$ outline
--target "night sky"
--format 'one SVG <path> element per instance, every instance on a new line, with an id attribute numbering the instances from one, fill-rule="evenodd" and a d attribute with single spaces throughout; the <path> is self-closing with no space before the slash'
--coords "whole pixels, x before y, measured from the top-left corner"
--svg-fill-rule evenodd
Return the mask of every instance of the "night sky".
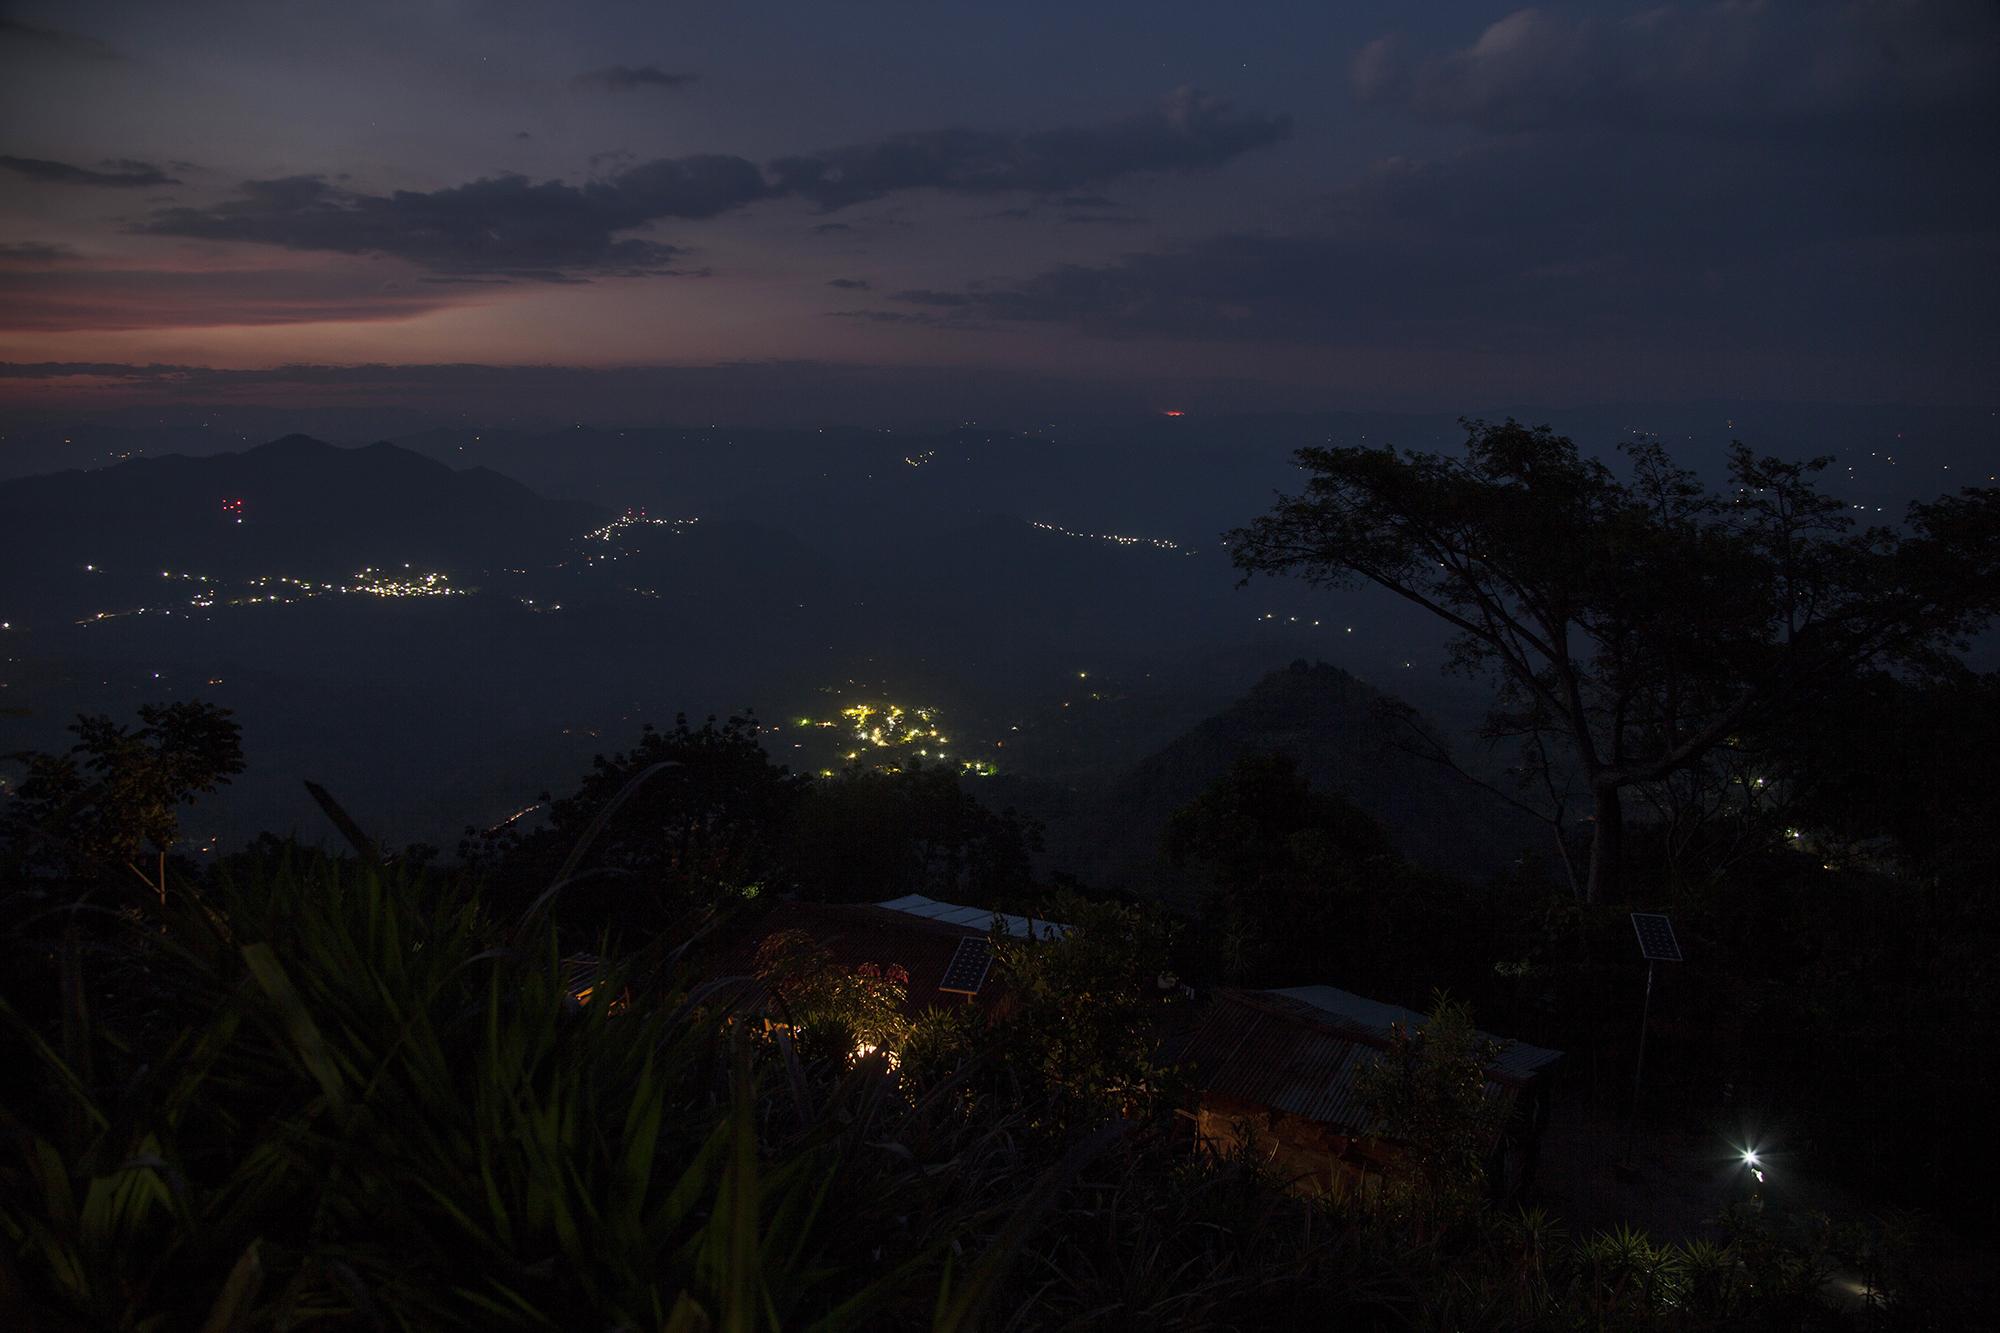
<path id="1" fill-rule="evenodd" d="M 891 399 L 898 374 L 1058 380 L 1114 398 L 1135 386 L 1249 384 L 1282 405 L 1455 407 L 1497 395 L 1558 402 L 1721 397 L 1964 404 L 1988 399 L 2000 358 L 1992 317 L 2000 292 L 2000 5 L 1964 2 L 1507 6 L 1463 3 L 815 3 L 63 2 L 0 8 L 0 388 L 12 405 L 301 392 L 336 379 L 381 398 L 477 399 L 494 366 L 758 368 L 772 382 L 865 369 Z M 588 409 L 588 372 L 559 381 Z"/>

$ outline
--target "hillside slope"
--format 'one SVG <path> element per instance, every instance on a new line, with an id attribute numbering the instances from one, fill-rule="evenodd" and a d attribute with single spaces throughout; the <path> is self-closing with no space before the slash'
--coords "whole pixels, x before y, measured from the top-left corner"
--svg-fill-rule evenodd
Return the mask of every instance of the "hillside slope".
<path id="1" fill-rule="evenodd" d="M 567 543 L 602 520 L 595 506 L 544 499 L 519 483 L 482 467 L 460 471 L 388 443 L 347 450 L 296 434 L 240 453 L 137 458 L 100 471 L 72 471 L 0 482 L 0 560 L 10 612 L 82 613 L 113 608 L 156 591 L 163 570 L 234 582 L 272 575 L 337 580 L 365 567 L 440 570 L 468 580 L 491 566 L 557 557 Z"/>

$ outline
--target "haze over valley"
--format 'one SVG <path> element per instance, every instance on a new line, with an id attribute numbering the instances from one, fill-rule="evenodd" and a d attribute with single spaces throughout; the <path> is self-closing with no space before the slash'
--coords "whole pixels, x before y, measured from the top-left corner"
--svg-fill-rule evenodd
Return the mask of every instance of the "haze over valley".
<path id="1" fill-rule="evenodd" d="M 1050 867 L 1099 878 L 1138 874 L 1144 857 L 1086 854 L 1064 823 L 1113 792 L 1154 755 L 1294 661 L 1324 662 L 1437 718 L 1477 771 L 1496 776 L 1513 756 L 1475 743 L 1478 689 L 1442 671 L 1442 633 L 1428 618 L 1388 597 L 1264 579 L 1239 588 L 1223 535 L 1293 483 L 1290 448 L 1331 439 L 1437 448 L 1463 434 L 1450 418 L 1377 414 L 1208 420 L 1184 416 L 912 431 L 844 428 L 433 428 L 389 442 L 335 445 L 298 434 L 246 446 L 216 426 L 148 433 L 81 422 L 9 428 L 78 466 L 0 483 L 7 708 L 21 742 L 54 745 L 76 711 L 121 711 L 149 698 L 205 697 L 237 710 L 250 737 L 248 773 L 194 816 L 205 849 L 278 827 L 326 836 L 301 780 L 328 785 L 388 841 L 451 846 L 467 823 L 512 817 L 648 724 L 755 710 L 774 760 L 807 774 L 909 759 L 958 768 L 990 802 L 1038 812 L 1050 825 Z M 1950 476 L 1951 443 L 1976 413 L 1919 409 L 1843 411 L 1747 408 L 1742 422 L 1693 409 L 1602 409 L 1566 414 L 1608 446 L 1654 434 L 1605 422 L 1676 417 L 1684 456 L 1717 459 L 1735 434 L 1805 435 L 1838 450 L 1834 483 L 1857 509 L 1891 513 Z M 1483 874 L 1545 835 L 1441 843 L 1404 815 L 1409 846 Z M 924 710 L 943 723 L 937 745 L 879 747 L 844 709 Z M 1447 774 L 1404 770 L 1399 782 L 1456 789 L 1477 806 L 1489 799 Z M 1374 784 L 1349 751 L 1350 787 Z"/>

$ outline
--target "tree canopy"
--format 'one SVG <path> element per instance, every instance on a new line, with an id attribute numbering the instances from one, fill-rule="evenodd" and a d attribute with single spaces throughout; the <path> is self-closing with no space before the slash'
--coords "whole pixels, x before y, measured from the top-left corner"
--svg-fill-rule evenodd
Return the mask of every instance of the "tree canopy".
<path id="1" fill-rule="evenodd" d="M 225 784 L 245 767 L 238 726 L 227 709 L 198 701 L 142 706 L 136 730 L 103 715 L 81 715 L 70 730 L 79 739 L 66 754 L 25 751 L 9 756 L 27 769 L 1 821 L 10 855 L 27 866 L 79 877 L 125 866 L 165 897 L 164 857 L 178 839 L 181 807 Z M 137 868 L 136 861 L 149 850 L 162 862 L 153 876 Z"/>
<path id="2" fill-rule="evenodd" d="M 1847 506 L 1818 487 L 1829 458 L 1787 461 L 1731 446 L 1728 487 L 1715 491 L 1655 443 L 1627 446 L 1628 476 L 1581 454 L 1568 438 L 1513 422 L 1468 422 L 1463 454 L 1405 453 L 1394 448 L 1318 447 L 1298 451 L 1307 487 L 1232 535 L 1235 563 L 1246 574 L 1290 574 L 1328 587 L 1379 586 L 1425 609 L 1454 630 L 1454 666 L 1490 677 L 1498 687 L 1486 734 L 1521 743 L 1524 779 L 1541 785 L 1560 819 L 1575 781 L 1594 821 L 1585 897 L 1606 899 L 1619 885 L 1625 791 L 1699 764 L 1735 733 L 1786 718 L 1865 664 L 1938 666 L 2000 607 L 2000 490 L 1974 488 L 1911 507 L 1901 528 L 1855 526 Z"/>
<path id="3" fill-rule="evenodd" d="M 875 901 L 915 892 L 986 903 L 1017 895 L 1029 884 L 1037 830 L 1010 812 L 996 813 L 979 803 L 951 769 L 915 765 L 893 771 L 854 769 L 822 780 L 791 774 L 763 750 L 754 718 L 710 719 L 697 728 L 681 716 L 670 731 L 646 727 L 630 750 L 598 757 L 573 793 L 557 798 L 543 792 L 546 819 L 526 831 L 512 822 L 488 831 L 467 830 L 459 854 L 489 876 L 496 898 L 518 905 L 537 899 L 570 870 L 555 902 L 559 921 L 580 932 L 654 933 L 688 913 L 766 893 L 796 892 L 818 901 Z"/>
<path id="4" fill-rule="evenodd" d="M 543 793 L 547 822 L 523 835 L 510 825 L 484 833 L 468 830 L 459 853 L 476 864 L 490 862 L 496 893 L 503 899 L 530 900 L 554 884 L 567 863 L 572 872 L 558 904 L 558 919 L 581 927 L 650 933 L 682 913 L 765 884 L 781 866 L 782 831 L 804 781 L 771 762 L 759 744 L 754 718 L 709 719 L 696 728 L 682 715 L 670 731 L 646 726 L 630 751 L 597 756 L 575 792 L 559 798 Z"/>
<path id="5" fill-rule="evenodd" d="M 1010 1013 L 1000 1029 L 1003 1061 L 1023 1087 L 1035 1089 L 1056 1119 L 1071 1124 L 1109 1119 L 1150 1107 L 1169 1075 L 1156 1061 L 1156 1046 L 1179 988 L 1168 967 L 1172 951 L 1171 927 L 1160 915 L 1129 905 L 1060 893 L 1047 906 L 1048 915 L 1067 926 L 1061 934 L 1027 940 L 996 928 L 991 938 L 996 965 L 1008 989 Z"/>
<path id="6" fill-rule="evenodd" d="M 1359 1070 L 1355 1084 L 1374 1121 L 1374 1128 L 1398 1146 L 1404 1168 L 1391 1176 L 1390 1199 L 1424 1235 L 1466 1215 L 1475 1207 L 1488 1184 L 1485 1164 L 1502 1129 L 1507 1103 L 1487 1094 L 1487 1072 L 1500 1053 L 1500 1044 L 1476 1031 L 1469 1006 L 1439 993 L 1420 1028 L 1401 1022 L 1392 1023 L 1386 1052 Z"/>
<path id="7" fill-rule="evenodd" d="M 814 783 L 801 793 L 789 834 L 788 866 L 802 894 L 817 901 L 880 900 L 915 892 L 961 901 L 992 903 L 1020 894 L 1031 882 L 1031 857 L 1037 846 L 1038 831 L 1011 811 L 995 813 L 964 787 L 959 774 L 943 766 L 914 764 L 891 771 L 856 769 Z"/>

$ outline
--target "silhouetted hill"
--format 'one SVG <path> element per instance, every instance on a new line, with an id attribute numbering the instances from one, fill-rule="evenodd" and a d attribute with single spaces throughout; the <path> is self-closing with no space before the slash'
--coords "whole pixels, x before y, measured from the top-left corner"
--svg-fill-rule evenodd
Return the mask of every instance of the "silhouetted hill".
<path id="1" fill-rule="evenodd" d="M 908 532 L 918 539 L 973 512 L 1011 514 L 1087 532 L 1124 533 L 1194 545 L 1213 545 L 1223 530 L 1262 508 L 1291 475 L 1289 448 L 1316 438 L 1293 426 L 1244 423 L 1202 434 L 1153 425 L 1141 431 L 1018 432 L 975 427 L 925 433 L 826 427 L 809 430 L 582 428 L 540 433 L 457 429 L 426 432 L 401 441 L 424 455 L 458 465 L 481 461 L 550 495 L 583 497 L 620 509 L 640 506 L 662 517 L 752 518 L 814 542 L 868 536 L 873 528 Z"/>
<path id="2" fill-rule="evenodd" d="M 1441 767 L 1398 747 L 1398 727 L 1376 711 L 1387 695 L 1336 666 L 1299 662 L 1265 677 L 1244 698 L 1185 733 L 1094 796 L 1085 794 L 1069 817 L 1050 823 L 1048 842 L 1053 863 L 1089 881 L 1146 891 L 1157 866 L 1161 836 L 1170 817 L 1245 756 L 1275 752 L 1293 755 L 1316 789 L 1335 791 L 1384 823 L 1405 856 L 1434 868 L 1477 878 L 1512 863 L 1524 850 L 1544 848 L 1548 835 L 1543 827 Z"/>
<path id="3" fill-rule="evenodd" d="M 99 471 L 73 471 L 0 482 L 0 558 L 6 564 L 10 605 L 80 612 L 116 609 L 155 588 L 163 570 L 235 583 L 264 575 L 337 580 L 366 567 L 445 571 L 464 581 L 491 567 L 556 559 L 574 538 L 603 520 L 594 506 L 546 500 L 519 483 L 482 467 L 459 471 L 389 443 L 347 449 L 295 434 L 236 454 L 136 458 Z"/>

